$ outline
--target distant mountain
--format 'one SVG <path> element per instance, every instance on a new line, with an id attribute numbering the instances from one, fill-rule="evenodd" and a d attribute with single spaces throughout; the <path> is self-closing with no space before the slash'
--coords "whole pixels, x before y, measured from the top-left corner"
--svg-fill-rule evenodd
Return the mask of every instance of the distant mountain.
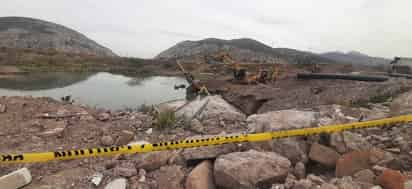
<path id="1" fill-rule="evenodd" d="M 334 60 L 337 62 L 347 63 L 354 64 L 373 65 L 378 65 L 387 64 L 392 60 L 378 57 L 372 57 L 362 53 L 355 51 L 351 51 L 347 53 L 340 52 L 336 51 L 337 52 L 329 52 L 320 54 L 320 56 L 330 59 Z"/>
<path id="2" fill-rule="evenodd" d="M 233 58 L 239 61 L 256 62 L 267 62 L 272 63 L 281 60 L 290 63 L 329 63 L 333 61 L 313 53 L 291 49 L 283 48 L 273 48 L 267 45 L 253 39 L 246 38 L 227 40 L 212 38 L 196 41 L 183 41 L 168 49 L 156 56 L 157 59 L 163 59 L 180 58 L 193 57 L 213 54 L 222 50 L 229 52 Z"/>
<path id="3" fill-rule="evenodd" d="M 32 18 L 18 17 L 0 17 L 0 47 L 15 48 L 24 48 L 42 50 L 52 49 L 60 52 L 92 55 L 101 56 L 117 56 L 111 50 L 99 44 L 80 33 L 64 26 L 49 22 Z"/>

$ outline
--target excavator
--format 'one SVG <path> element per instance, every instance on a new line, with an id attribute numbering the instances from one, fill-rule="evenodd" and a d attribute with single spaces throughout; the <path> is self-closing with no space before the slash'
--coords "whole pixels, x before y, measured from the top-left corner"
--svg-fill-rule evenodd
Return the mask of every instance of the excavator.
<path id="1" fill-rule="evenodd" d="M 256 74 L 250 74 L 246 69 L 246 68 L 241 67 L 238 62 L 234 61 L 232 57 L 230 56 L 228 52 L 221 51 L 215 55 L 212 56 L 211 59 L 207 58 L 206 60 L 210 62 L 210 61 L 217 62 L 221 62 L 225 64 L 230 65 L 233 71 L 233 77 L 235 81 L 242 83 L 250 84 L 265 83 L 270 79 L 272 79 L 272 76 L 270 76 L 269 71 L 263 69 L 259 66 L 258 70 Z M 276 73 L 276 71 L 272 71 L 272 73 Z"/>
<path id="2" fill-rule="evenodd" d="M 213 55 L 212 54 L 211 59 L 207 60 L 210 62 L 212 61 L 215 62 L 219 62 L 227 64 L 231 66 L 233 71 L 233 78 L 238 81 L 242 81 L 246 80 L 247 74 L 247 70 L 244 68 L 240 67 L 238 62 L 235 62 L 227 52 L 220 52 L 215 55 Z"/>

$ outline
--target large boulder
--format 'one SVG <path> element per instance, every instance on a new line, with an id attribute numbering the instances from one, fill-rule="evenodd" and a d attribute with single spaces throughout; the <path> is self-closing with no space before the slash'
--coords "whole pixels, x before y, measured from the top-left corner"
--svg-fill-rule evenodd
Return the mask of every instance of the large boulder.
<path id="1" fill-rule="evenodd" d="M 223 120 L 227 122 L 234 122 L 243 121 L 247 118 L 243 113 L 227 102 L 219 95 L 209 96 L 188 102 L 183 100 L 179 101 L 174 101 L 159 105 L 159 109 L 172 109 L 177 110 L 176 113 L 177 116 L 183 116 L 187 118 L 197 118 L 200 120 Z"/>
<path id="2" fill-rule="evenodd" d="M 329 167 L 335 167 L 337 161 L 340 157 L 340 154 L 338 153 L 334 150 L 326 146 L 316 143 L 312 144 L 309 155 L 309 158 L 314 161 L 319 163 L 324 166 Z"/>
<path id="3" fill-rule="evenodd" d="M 240 150 L 244 151 L 252 149 L 258 151 L 270 151 L 278 153 L 278 154 L 287 158 L 293 163 L 291 164 L 296 164 L 297 162 L 301 162 L 306 163 L 308 160 L 307 153 L 308 155 L 308 149 L 310 146 L 306 143 L 308 142 L 304 140 L 300 137 L 289 137 L 291 138 L 286 138 L 275 140 L 256 142 L 247 142 L 240 145 Z"/>
<path id="4" fill-rule="evenodd" d="M 330 145 L 334 147 L 338 152 L 343 153 L 353 151 L 361 151 L 368 150 L 372 149 L 373 146 L 366 140 L 367 139 L 359 134 L 347 131 L 345 131 L 341 133 L 334 133 L 330 135 Z"/>
<path id="5" fill-rule="evenodd" d="M 388 158 L 386 153 L 380 150 L 376 149 L 371 149 L 373 150 L 365 151 L 355 151 L 342 155 L 336 163 L 336 168 L 335 172 L 337 177 L 350 176 L 352 176 L 359 171 L 366 169 L 371 169 L 374 165 L 378 164 Z"/>
<path id="6" fill-rule="evenodd" d="M 113 180 L 106 185 L 105 188 L 106 189 L 126 189 L 127 185 L 127 179 L 123 178 L 118 178 L 114 180 Z"/>
<path id="7" fill-rule="evenodd" d="M 317 126 L 317 120 L 320 113 L 309 111 L 301 111 L 291 109 L 293 110 L 285 110 L 268 112 L 263 114 L 256 114 L 252 115 L 247 118 L 248 127 L 249 131 L 254 133 L 272 131 L 291 129 L 305 128 L 310 127 Z"/>
<path id="8" fill-rule="evenodd" d="M 406 181 L 406 177 L 399 171 L 392 170 L 390 169 L 385 169 L 382 174 L 377 177 L 376 182 L 378 184 L 382 186 L 386 189 L 404 189 L 404 184 Z"/>
<path id="9" fill-rule="evenodd" d="M 208 161 L 204 161 L 195 167 L 190 173 L 187 177 L 186 182 L 186 189 L 214 189 L 216 188 L 214 183 L 213 172 L 213 166 L 212 162 L 207 160 Z"/>
<path id="10" fill-rule="evenodd" d="M 283 139 L 270 141 L 269 142 L 271 145 L 272 151 L 273 151 L 287 158 L 294 164 L 298 162 L 302 162 L 306 163 L 308 160 L 307 154 L 308 152 L 305 141 L 301 140 L 298 138 L 287 138 Z"/>
<path id="11" fill-rule="evenodd" d="M 241 189 L 246 188 L 267 188 L 271 186 L 271 184 L 278 182 L 284 182 L 291 168 L 291 162 L 287 159 L 273 152 L 260 152 L 253 150 L 245 152 L 236 152 L 220 156 L 216 159 L 214 167 L 214 176 L 217 186 L 224 188 L 237 188 Z"/>
<path id="12" fill-rule="evenodd" d="M 30 183 L 32 181 L 32 177 L 30 171 L 26 168 L 22 168 L 6 175 L 0 177 L 0 184 L 1 188 L 8 189 L 12 189 L 21 188 L 26 185 Z"/>
<path id="13" fill-rule="evenodd" d="M 323 105 L 316 108 L 319 111 L 320 115 L 319 124 L 323 126 L 326 125 L 337 124 L 341 124 L 356 121 L 358 120 L 354 117 L 350 115 L 345 115 L 345 111 L 351 112 L 355 112 L 357 111 L 353 109 L 347 110 L 349 108 L 339 105 L 334 104 L 332 105 Z"/>

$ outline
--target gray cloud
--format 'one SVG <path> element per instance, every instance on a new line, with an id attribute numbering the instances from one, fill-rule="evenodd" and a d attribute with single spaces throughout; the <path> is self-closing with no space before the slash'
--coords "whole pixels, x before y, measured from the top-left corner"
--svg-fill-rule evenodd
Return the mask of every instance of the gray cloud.
<path id="1" fill-rule="evenodd" d="M 189 33 L 179 32 L 163 30 L 162 29 L 158 31 L 161 34 L 166 35 L 172 37 L 182 38 L 184 40 L 196 39 L 201 37 L 202 36 L 194 35 Z"/>
<path id="2" fill-rule="evenodd" d="M 392 57 L 397 56 L 412 56 L 410 48 L 412 21 L 412 1 L 408 0 L 292 0 L 229 0 L 225 1 L 215 0 L 204 1 L 200 0 L 124 0 L 120 1 L 108 0 L 103 1 L 87 0 L 58 1 L 52 0 L 30 1 L 24 0 L 3 0 L 0 9 L 0 16 L 22 16 L 33 17 L 58 23 L 73 28 L 122 55 L 150 58 L 169 47 L 182 40 L 196 40 L 208 37 L 224 38 L 226 39 L 244 37 L 254 38 L 267 44 L 279 47 L 286 47 L 319 52 L 337 50 L 345 51 L 356 50 L 376 56 Z"/>

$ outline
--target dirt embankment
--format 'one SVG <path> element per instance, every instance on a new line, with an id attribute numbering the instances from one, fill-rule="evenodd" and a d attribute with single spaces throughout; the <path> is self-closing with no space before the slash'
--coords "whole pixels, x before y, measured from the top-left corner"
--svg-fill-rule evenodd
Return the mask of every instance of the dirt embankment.
<path id="1" fill-rule="evenodd" d="M 158 188 L 189 188 L 194 185 L 227 188 L 296 188 L 318 188 L 325 185 L 360 187 L 377 185 L 386 186 L 386 182 L 400 183 L 408 179 L 412 171 L 410 154 L 412 149 L 410 136 L 412 131 L 406 123 L 394 127 L 374 128 L 328 135 L 308 137 L 297 137 L 256 143 L 228 144 L 198 148 L 139 154 L 31 164 L 9 165 L 0 167 L 0 176 L 26 166 L 33 176 L 32 182 L 24 188 L 35 189 L 42 188 L 104 188 L 122 181 L 121 189 Z M 209 135 L 229 133 L 262 132 L 283 129 L 314 127 L 321 125 L 352 122 L 361 118 L 366 119 L 382 118 L 391 115 L 390 109 L 380 104 L 372 104 L 372 109 L 349 107 L 334 105 L 319 106 L 303 111 L 297 109 L 270 112 L 246 117 L 218 97 L 213 97 L 198 120 L 168 128 L 155 127 L 153 116 L 143 113 L 126 111 L 112 112 L 59 102 L 48 98 L 14 97 L 0 97 L 0 135 L 1 141 L 0 152 L 5 153 L 12 153 L 54 151 L 102 146 L 123 145 L 133 142 L 154 142 L 176 140 L 203 135 Z M 404 111 L 412 111 L 409 92 L 394 101 L 409 103 L 396 105 Z M 102 179 L 95 187 L 94 176 Z M 232 178 L 231 183 L 222 178 Z M 389 177 L 384 176 L 392 173 L 396 175 Z M 189 105 L 187 113 L 192 113 Z M 269 178 L 261 182 L 261 177 Z"/>
<path id="2" fill-rule="evenodd" d="M 333 104 L 339 104 L 347 106 L 363 107 L 367 107 L 369 103 L 378 103 L 386 101 L 389 98 L 411 89 L 412 80 L 400 78 L 391 78 L 387 81 L 383 82 L 369 82 L 345 80 L 301 80 L 296 78 L 296 73 L 303 72 L 309 72 L 311 67 L 307 65 L 282 65 L 280 75 L 280 79 L 274 82 L 268 82 L 263 84 L 251 85 L 234 84 L 231 80 L 230 72 L 220 72 L 213 78 L 206 79 L 205 82 L 210 91 L 220 94 L 229 102 L 248 115 L 256 113 L 262 113 L 270 111 L 295 108 L 309 108 L 320 105 Z M 371 67 L 356 67 L 345 65 L 320 65 L 321 72 L 330 73 L 340 73 L 361 72 L 365 73 L 383 71 L 379 69 Z M 271 65 L 262 65 L 268 69 Z M 248 70 L 254 70 L 252 67 Z M 216 69 L 220 70 L 226 69 Z"/>

